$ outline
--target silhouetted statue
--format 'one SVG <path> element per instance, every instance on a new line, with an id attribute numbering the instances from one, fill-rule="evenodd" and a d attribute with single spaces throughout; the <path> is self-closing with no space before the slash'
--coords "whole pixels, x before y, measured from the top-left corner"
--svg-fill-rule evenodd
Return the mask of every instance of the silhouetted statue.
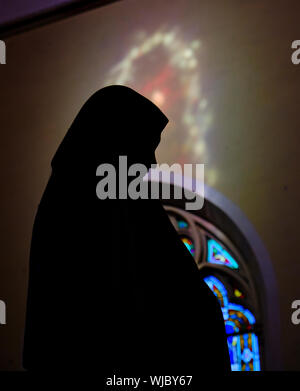
<path id="1" fill-rule="evenodd" d="M 90 369 L 115 373 L 171 374 L 186 375 L 196 373 L 204 374 L 211 370 L 218 373 L 229 370 L 229 360 L 223 319 L 218 301 L 200 276 L 194 260 L 180 239 L 159 200 L 141 199 L 98 199 L 95 186 L 100 182 L 95 170 L 102 162 L 116 165 L 119 180 L 118 156 L 127 156 L 128 164 L 143 163 L 148 167 L 155 162 L 155 150 L 160 141 L 160 134 L 168 122 L 166 116 L 150 101 L 130 88 L 122 86 L 108 86 L 97 91 L 84 105 L 75 119 L 52 160 L 52 173 L 38 208 L 33 229 L 30 258 L 30 270 L 23 361 L 25 369 L 55 370 L 64 369 Z"/>

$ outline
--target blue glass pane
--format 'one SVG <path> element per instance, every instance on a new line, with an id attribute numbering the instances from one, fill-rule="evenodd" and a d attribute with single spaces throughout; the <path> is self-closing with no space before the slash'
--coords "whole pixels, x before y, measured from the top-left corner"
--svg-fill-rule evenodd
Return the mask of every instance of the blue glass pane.
<path id="1" fill-rule="evenodd" d="M 242 306 L 243 305 L 238 305 L 234 303 L 229 303 L 228 309 L 233 318 L 237 318 L 240 320 L 241 324 L 248 328 L 255 324 L 255 318 L 253 314 L 247 309 Z"/>
<path id="2" fill-rule="evenodd" d="M 253 331 L 253 326 L 256 321 L 254 316 L 248 309 L 241 305 L 229 302 L 227 291 L 224 285 L 220 280 L 213 276 L 207 276 L 204 280 L 219 300 L 224 318 L 226 332 L 228 336 L 227 340 L 228 344 L 231 363 L 231 367 L 233 371 L 260 371 L 260 363 L 258 339 L 256 335 Z M 230 335 L 235 333 L 241 333 L 241 335 Z"/>
<path id="3" fill-rule="evenodd" d="M 209 287 L 211 289 L 218 299 L 223 313 L 224 320 L 228 320 L 228 304 L 229 306 L 227 291 L 224 285 L 222 284 L 220 280 L 213 276 L 209 276 L 205 278 L 204 279 L 204 280 Z"/>
<path id="4" fill-rule="evenodd" d="M 232 269 L 238 269 L 239 267 L 237 263 L 229 253 L 216 241 L 212 239 L 208 239 L 207 244 L 208 249 L 208 253 L 207 262 L 208 262 L 221 265 L 226 266 Z"/>
<path id="5" fill-rule="evenodd" d="M 249 333 L 240 335 L 230 336 L 227 339 L 230 357 L 232 371 L 260 371 L 260 362 L 258 340 L 257 336 L 253 333 Z"/>
<path id="6" fill-rule="evenodd" d="M 187 238 L 189 237 L 182 236 L 181 239 L 182 241 L 185 245 L 193 257 L 195 254 L 195 249 L 194 244 L 191 239 Z"/>
<path id="7" fill-rule="evenodd" d="M 186 221 L 182 220 L 178 220 L 177 223 L 179 229 L 186 228 L 188 227 L 188 223 Z"/>

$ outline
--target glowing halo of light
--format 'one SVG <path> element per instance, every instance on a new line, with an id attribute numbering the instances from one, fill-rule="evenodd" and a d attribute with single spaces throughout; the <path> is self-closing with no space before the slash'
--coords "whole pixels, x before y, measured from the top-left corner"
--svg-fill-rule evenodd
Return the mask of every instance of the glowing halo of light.
<path id="1" fill-rule="evenodd" d="M 208 100 L 203 96 L 200 73 L 200 53 L 202 44 L 199 39 L 186 40 L 179 28 L 170 28 L 165 26 L 149 34 L 145 31 L 139 30 L 131 37 L 132 43 L 127 53 L 120 62 L 114 65 L 109 72 L 105 81 L 105 85 L 118 84 L 135 87 L 137 83 L 135 77 L 139 60 L 148 55 L 152 55 L 157 48 L 161 48 L 167 59 L 158 75 L 153 78 L 146 71 L 143 80 L 145 80 L 144 87 L 136 89 L 150 99 L 164 110 L 175 103 L 177 99 L 181 99 L 180 116 L 182 120 L 175 125 L 180 127 L 180 132 L 174 134 L 174 141 L 168 150 L 183 155 L 176 158 L 179 163 L 186 163 L 186 156 L 195 161 L 201 163 L 208 161 L 208 154 L 204 136 L 211 126 L 212 118 Z M 210 166 L 206 170 L 206 180 L 210 185 L 214 185 L 217 177 L 214 168 Z M 172 90 L 170 79 L 177 81 L 178 89 Z M 176 141 L 176 135 L 180 140 Z"/>

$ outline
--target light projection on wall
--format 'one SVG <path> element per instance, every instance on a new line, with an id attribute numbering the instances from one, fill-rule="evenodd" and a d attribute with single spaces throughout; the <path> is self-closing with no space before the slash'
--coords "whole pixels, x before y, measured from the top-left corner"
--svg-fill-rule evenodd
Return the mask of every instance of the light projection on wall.
<path id="1" fill-rule="evenodd" d="M 261 352 L 259 341 L 262 336 L 261 330 L 258 326 L 258 320 L 260 313 L 252 287 L 252 276 L 245 261 L 235 251 L 228 238 L 218 229 L 199 216 L 171 206 L 165 206 L 170 219 L 186 247 L 194 258 L 199 268 L 206 272 L 204 280 L 218 299 L 222 310 L 226 331 L 232 371 L 261 371 Z M 196 247 L 200 249 L 199 253 L 194 252 Z M 226 246 L 223 242 L 226 237 Z"/>
<path id="2" fill-rule="evenodd" d="M 128 38 L 129 42 L 124 46 L 128 48 L 118 63 L 112 66 L 105 80 L 105 85 L 116 84 L 126 85 L 133 88 L 153 101 L 166 113 L 170 121 L 163 135 L 162 143 L 158 150 L 158 163 L 174 164 L 174 156 L 176 156 L 176 163 L 206 163 L 206 182 L 212 186 L 216 181 L 216 173 L 209 161 L 208 153 L 205 142 L 205 134 L 210 128 L 213 116 L 207 99 L 202 89 L 201 70 L 202 43 L 200 39 L 186 39 L 182 31 L 178 28 L 162 27 L 151 34 L 140 31 Z M 164 157 L 162 162 L 160 159 L 160 155 Z"/>

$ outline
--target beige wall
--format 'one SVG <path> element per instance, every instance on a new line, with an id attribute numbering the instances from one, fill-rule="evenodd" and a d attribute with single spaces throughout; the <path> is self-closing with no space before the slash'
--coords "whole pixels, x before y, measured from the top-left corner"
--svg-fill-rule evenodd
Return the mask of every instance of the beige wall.
<path id="1" fill-rule="evenodd" d="M 291 41 L 300 38 L 298 18 L 300 7 L 297 1 L 223 1 L 178 1 L 128 0 L 77 16 L 7 39 L 7 64 L 0 67 L 1 152 L 1 195 L 0 298 L 7 303 L 7 325 L 0 327 L 0 369 L 20 369 L 30 239 L 34 215 L 50 171 L 50 161 L 59 143 L 80 107 L 92 92 L 111 82 L 122 82 L 142 92 L 150 98 L 161 99 L 152 91 L 161 87 L 165 101 L 160 105 L 170 119 L 160 146 L 158 156 L 160 162 L 198 162 L 206 164 L 207 182 L 240 207 L 256 228 L 270 254 L 280 290 L 281 336 L 284 369 L 300 370 L 300 327 L 291 324 L 291 301 L 300 299 L 298 242 L 300 216 L 298 202 L 300 196 L 298 150 L 299 132 L 300 66 L 291 64 Z M 132 76 L 111 71 L 113 66 L 126 59 L 131 48 L 139 46 L 158 32 L 176 34 L 173 48 L 159 44 L 131 64 Z M 176 64 L 176 52 L 180 53 L 196 39 L 201 46 L 193 52 L 197 63 L 196 68 Z M 184 123 L 184 113 L 192 109 L 192 94 L 202 105 L 195 124 Z M 139 38 L 135 34 L 142 31 L 146 33 Z"/>

